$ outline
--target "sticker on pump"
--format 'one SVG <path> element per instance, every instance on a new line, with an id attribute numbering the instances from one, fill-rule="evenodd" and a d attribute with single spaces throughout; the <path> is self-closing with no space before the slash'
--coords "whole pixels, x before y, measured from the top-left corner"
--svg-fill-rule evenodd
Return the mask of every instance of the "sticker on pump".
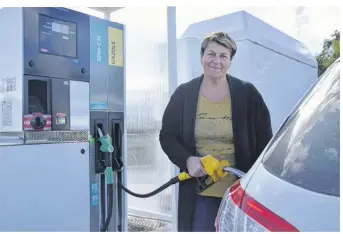
<path id="1" fill-rule="evenodd" d="M 66 124 L 66 114 L 64 113 L 56 113 L 56 125 L 62 125 Z"/>

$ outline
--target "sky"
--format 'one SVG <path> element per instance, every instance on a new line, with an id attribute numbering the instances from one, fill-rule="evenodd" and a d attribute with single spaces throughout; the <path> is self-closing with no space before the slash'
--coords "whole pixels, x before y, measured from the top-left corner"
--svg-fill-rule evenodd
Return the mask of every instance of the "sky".
<path id="1" fill-rule="evenodd" d="M 177 36 L 180 36 L 190 24 L 223 15 L 243 10 L 251 14 L 281 31 L 302 42 L 307 46 L 310 52 L 314 55 L 321 51 L 324 39 L 329 38 L 332 33 L 337 29 L 340 29 L 340 9 L 337 7 L 314 6 L 308 7 L 303 7 L 299 6 L 295 7 L 288 6 L 266 7 L 268 6 L 245 7 L 200 7 L 178 6 L 176 11 L 177 17 Z M 71 8 L 99 17 L 103 17 L 102 14 L 94 10 L 85 8 Z M 152 28 L 154 26 L 150 24 L 162 24 L 165 22 L 156 21 L 156 12 L 163 12 L 160 16 L 163 17 L 163 16 L 164 11 L 156 11 L 156 7 L 155 9 L 151 9 L 155 18 L 149 23 Z M 126 14 L 127 17 L 131 17 L 136 11 L 138 12 L 141 8 L 132 8 L 130 10 L 133 14 Z M 144 11 L 148 12 L 148 8 L 144 8 Z M 110 19 L 114 20 L 117 18 L 112 18 Z"/>

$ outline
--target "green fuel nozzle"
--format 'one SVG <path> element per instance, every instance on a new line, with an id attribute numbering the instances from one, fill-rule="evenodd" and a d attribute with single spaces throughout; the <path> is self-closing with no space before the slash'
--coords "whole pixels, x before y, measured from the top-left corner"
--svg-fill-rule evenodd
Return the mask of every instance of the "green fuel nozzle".
<path id="1" fill-rule="evenodd" d="M 102 152 L 106 153 L 110 153 L 114 152 L 114 148 L 112 144 L 111 145 L 112 140 L 111 136 L 108 134 L 107 134 L 104 136 L 100 128 L 98 128 L 98 132 L 100 137 L 99 140 L 101 144 L 100 149 Z"/>

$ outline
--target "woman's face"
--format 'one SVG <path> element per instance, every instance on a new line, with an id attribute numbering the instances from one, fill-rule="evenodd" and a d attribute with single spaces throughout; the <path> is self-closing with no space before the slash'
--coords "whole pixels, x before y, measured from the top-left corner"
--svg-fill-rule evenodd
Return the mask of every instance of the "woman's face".
<path id="1" fill-rule="evenodd" d="M 214 78 L 221 78 L 226 76 L 226 74 L 231 62 L 230 59 L 230 50 L 219 44 L 215 42 L 211 42 L 206 49 L 205 48 L 204 54 L 201 59 L 201 63 L 203 67 L 204 73 L 207 76 Z"/>

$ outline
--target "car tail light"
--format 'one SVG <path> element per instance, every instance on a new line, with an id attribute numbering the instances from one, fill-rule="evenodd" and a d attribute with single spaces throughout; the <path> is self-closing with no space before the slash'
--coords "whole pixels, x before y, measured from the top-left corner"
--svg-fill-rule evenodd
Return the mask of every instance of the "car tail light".
<path id="1" fill-rule="evenodd" d="M 239 181 L 238 181 L 228 189 L 224 197 L 220 206 L 216 220 L 216 231 L 221 232 L 246 231 L 256 231 L 261 232 L 261 231 L 284 232 L 294 232 L 298 230 L 286 221 L 259 203 L 253 198 L 246 193 L 241 186 Z"/>

